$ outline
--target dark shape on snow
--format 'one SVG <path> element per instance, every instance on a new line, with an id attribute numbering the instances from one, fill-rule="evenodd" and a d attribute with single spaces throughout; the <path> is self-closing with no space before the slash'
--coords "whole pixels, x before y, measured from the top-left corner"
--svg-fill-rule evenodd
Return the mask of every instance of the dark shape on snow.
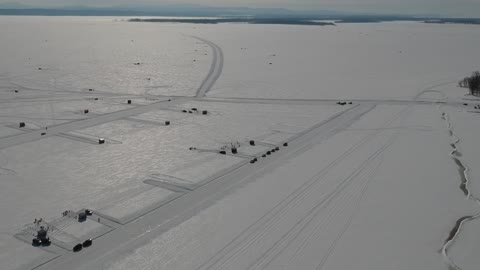
<path id="1" fill-rule="evenodd" d="M 80 244 L 78 244 L 73 247 L 73 251 L 76 252 L 77 252 L 81 251 L 83 247 L 82 244 L 78 243 Z"/>
<path id="2" fill-rule="evenodd" d="M 84 241 L 82 245 L 84 249 L 85 248 L 90 247 L 92 244 L 93 240 L 92 239 L 88 239 Z"/>
<path id="3" fill-rule="evenodd" d="M 43 240 L 47 238 L 47 230 L 45 230 L 43 226 L 42 226 L 40 230 L 38 231 L 37 232 L 37 237 L 39 240 Z"/>
<path id="4" fill-rule="evenodd" d="M 86 213 L 85 212 L 81 212 L 80 214 L 79 212 L 78 218 L 78 222 L 82 222 L 86 221 L 87 217 Z"/>
<path id="5" fill-rule="evenodd" d="M 42 135 L 40 136 L 45 136 L 47 134 L 44 132 L 40 134 Z"/>
<path id="6" fill-rule="evenodd" d="M 128 105 L 129 104 L 132 104 L 132 100 L 127 100 Z"/>
<path id="7" fill-rule="evenodd" d="M 85 214 L 88 216 L 92 216 L 93 215 L 93 211 L 88 209 L 85 209 Z"/>
<path id="8" fill-rule="evenodd" d="M 35 239 L 32 240 L 32 245 L 37 247 L 38 246 L 50 246 L 51 242 L 50 239 L 47 234 L 48 234 L 47 230 L 42 226 L 41 226 L 39 231 L 37 231 L 37 235 Z"/>
<path id="9" fill-rule="evenodd" d="M 51 241 L 50 238 L 46 237 L 46 238 L 41 240 L 42 247 L 43 246 L 49 246 L 51 245 Z"/>
<path id="10" fill-rule="evenodd" d="M 20 122 L 19 125 L 20 128 L 22 128 L 26 126 L 25 122 Z"/>
<path id="11" fill-rule="evenodd" d="M 86 108 L 84 111 L 84 114 L 88 114 L 89 112 L 88 108 L 87 110 Z"/>
<path id="12" fill-rule="evenodd" d="M 220 151 L 219 153 L 223 155 L 226 155 L 226 151 Z"/>
<path id="13" fill-rule="evenodd" d="M 100 144 L 104 144 L 105 143 L 105 139 L 103 138 L 99 138 L 98 144 L 99 143 Z"/>
<path id="14" fill-rule="evenodd" d="M 207 115 L 208 113 L 209 112 L 205 110 L 203 111 L 202 112 L 203 115 Z"/>
<path id="15" fill-rule="evenodd" d="M 37 247 L 41 245 L 41 241 L 37 238 L 34 238 L 32 241 L 32 246 Z"/>
<path id="16" fill-rule="evenodd" d="M 233 154 L 237 154 L 238 152 L 237 148 L 232 148 L 231 151 Z"/>
<path id="17" fill-rule="evenodd" d="M 170 121 L 165 121 L 165 125 L 168 126 L 171 124 Z"/>
<path id="18" fill-rule="evenodd" d="M 285 147 L 289 146 L 288 145 L 288 143 L 286 142 L 282 145 Z"/>
<path id="19" fill-rule="evenodd" d="M 251 146 L 255 146 L 255 141 L 254 140 L 250 140 L 250 142 L 249 142 Z"/>

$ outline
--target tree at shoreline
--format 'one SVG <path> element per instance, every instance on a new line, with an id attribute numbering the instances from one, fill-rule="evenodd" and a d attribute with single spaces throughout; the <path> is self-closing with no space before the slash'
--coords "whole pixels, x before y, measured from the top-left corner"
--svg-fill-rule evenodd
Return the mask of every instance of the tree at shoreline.
<path id="1" fill-rule="evenodd" d="M 463 79 L 459 82 L 458 86 L 464 88 L 468 88 L 470 92 L 470 94 L 476 96 L 480 96 L 480 71 L 475 71 L 477 72 L 473 72 L 471 76 Z"/>

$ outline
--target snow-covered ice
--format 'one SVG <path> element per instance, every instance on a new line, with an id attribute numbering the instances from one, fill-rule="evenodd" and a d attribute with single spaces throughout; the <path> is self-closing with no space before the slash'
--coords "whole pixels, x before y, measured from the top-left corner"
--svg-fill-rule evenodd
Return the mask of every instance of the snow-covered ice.
<path id="1" fill-rule="evenodd" d="M 459 80 L 478 68 L 478 58 L 471 56 L 476 54 L 480 34 L 478 27 L 462 25 L 433 25 L 405 22 L 400 23 L 360 24 L 340 24 L 335 27 L 282 26 L 219 25 L 202 27 L 198 29 L 202 36 L 218 44 L 223 49 L 225 56 L 224 72 L 209 96 L 236 97 L 328 99 L 410 99 L 420 92 L 437 85 L 449 84 L 451 90 Z"/>
<path id="2" fill-rule="evenodd" d="M 166 200 L 168 196 L 174 194 L 174 192 L 165 189 L 159 188 L 150 188 L 147 190 L 145 190 L 128 198 L 123 199 L 123 200 L 112 205 L 107 206 L 98 210 L 100 214 L 109 216 L 117 220 L 121 223 L 124 223 L 133 219 L 131 216 L 136 217 L 140 216 L 149 208 L 153 206 L 154 208 L 159 206 L 158 204 Z"/>
<path id="3" fill-rule="evenodd" d="M 459 219 L 479 214 L 480 171 L 474 166 L 480 152 L 476 142 L 480 100 L 465 95 L 467 90 L 456 87 L 456 82 L 478 68 L 479 27 L 468 25 L 439 25 L 416 23 L 340 24 L 335 27 L 227 24 L 212 25 L 137 23 L 105 17 L 0 17 L 0 60 L 0 261 L 3 269 L 133 269 L 450 269 L 475 269 L 479 220 L 473 218 L 454 231 Z M 51 247 L 31 247 L 30 238 L 17 237 L 30 231 L 33 220 L 40 218 L 57 225 Z M 85 208 L 94 210 L 94 216 L 82 223 L 61 216 L 64 210 L 78 211 Z M 73 254 L 72 245 L 87 238 L 95 238 L 93 246 Z"/>

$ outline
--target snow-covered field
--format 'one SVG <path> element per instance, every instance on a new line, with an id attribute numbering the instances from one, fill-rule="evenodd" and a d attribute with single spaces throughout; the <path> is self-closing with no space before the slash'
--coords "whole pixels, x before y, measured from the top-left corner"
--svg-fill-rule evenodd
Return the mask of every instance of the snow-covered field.
<path id="1" fill-rule="evenodd" d="M 480 202 L 480 170 L 474 166 L 480 154 L 477 142 L 480 100 L 465 97 L 466 91 L 455 86 L 457 81 L 479 67 L 480 28 L 475 26 L 410 23 L 343 24 L 333 27 L 227 24 L 215 25 L 132 23 L 114 18 L 28 17 L 0 17 L 0 236 L 0 264 L 2 269 L 360 269 L 476 269 L 477 262 Z M 49 229 L 52 246 L 34 248 L 30 242 L 39 227 L 32 222 L 40 217 Z M 74 216 L 61 216 L 67 210 L 75 212 L 88 207 L 94 214 L 81 224 Z M 94 245 L 74 254 L 73 245 L 92 237 Z"/>

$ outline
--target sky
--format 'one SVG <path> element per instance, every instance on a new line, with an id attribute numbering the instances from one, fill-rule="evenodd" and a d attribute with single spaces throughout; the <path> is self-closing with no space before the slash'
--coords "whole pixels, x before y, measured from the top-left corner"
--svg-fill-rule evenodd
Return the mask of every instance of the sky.
<path id="1" fill-rule="evenodd" d="M 402 14 L 435 15 L 466 17 L 480 17 L 480 0 L 174 0 L 72 0 L 0 0 L 0 5 L 6 3 L 21 4 L 38 7 L 58 7 L 73 6 L 77 5 L 86 6 L 106 7 L 128 5 L 132 6 L 139 5 L 185 4 L 191 4 L 227 7 L 231 6 L 256 8 L 259 7 L 317 10 L 329 10 L 355 12 Z"/>

